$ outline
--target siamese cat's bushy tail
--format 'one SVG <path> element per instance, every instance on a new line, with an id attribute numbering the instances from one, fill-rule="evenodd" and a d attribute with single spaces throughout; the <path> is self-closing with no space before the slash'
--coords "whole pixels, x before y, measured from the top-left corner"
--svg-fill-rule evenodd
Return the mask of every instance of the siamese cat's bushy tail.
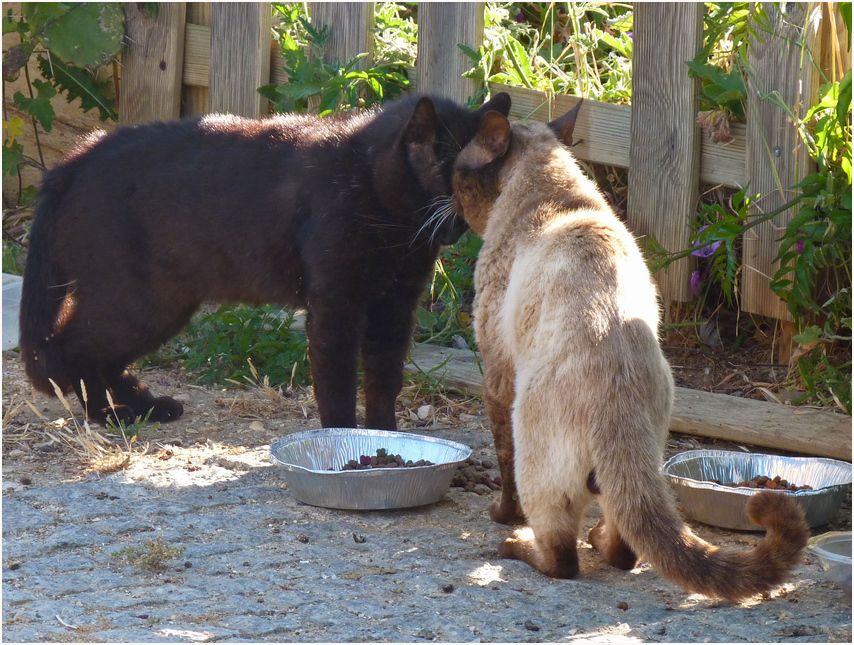
<path id="1" fill-rule="evenodd" d="M 669 487 L 657 467 L 623 468 L 613 456 L 593 454 L 596 465 L 596 481 L 601 493 L 600 499 L 609 521 L 613 522 L 622 539 L 637 555 L 641 556 L 665 577 L 690 592 L 734 601 L 768 591 L 784 582 L 800 560 L 810 534 L 802 508 L 795 500 L 780 493 L 762 491 L 751 497 L 747 505 L 747 513 L 752 521 L 768 531 L 763 539 L 752 549 L 714 546 L 695 535 L 683 522 L 670 495 Z M 642 430 L 624 426 L 645 423 L 641 415 L 633 418 L 624 417 L 619 421 L 623 426 L 618 434 L 630 435 Z M 600 450 L 621 450 L 613 445 L 600 444 Z M 614 436 L 614 426 L 610 427 L 609 435 Z"/>
<path id="2" fill-rule="evenodd" d="M 60 344 L 54 340 L 61 309 L 66 303 L 67 289 L 56 262 L 56 252 L 51 243 L 53 237 L 47 231 L 59 208 L 64 186 L 60 184 L 65 175 L 61 170 L 46 176 L 41 189 L 30 235 L 26 269 L 24 273 L 20 306 L 19 335 L 20 354 L 34 389 L 52 395 L 56 394 L 51 380 L 65 393 L 72 389 L 72 384 L 66 370 Z M 97 251 L 81 249 L 81 253 Z"/>

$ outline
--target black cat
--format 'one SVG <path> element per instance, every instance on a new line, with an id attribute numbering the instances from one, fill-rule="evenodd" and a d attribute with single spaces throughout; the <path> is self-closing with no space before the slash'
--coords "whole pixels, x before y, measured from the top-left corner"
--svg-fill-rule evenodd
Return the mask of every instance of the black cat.
<path id="1" fill-rule="evenodd" d="M 125 128 L 89 136 L 69 157 L 45 175 L 32 227 L 21 302 L 20 349 L 28 374 L 37 390 L 53 395 L 52 379 L 64 393 L 74 389 L 92 419 L 103 423 L 113 414 L 126 423 L 151 411 L 150 420 L 164 422 L 181 416 L 184 407 L 172 397 L 155 397 L 126 368 L 181 330 L 202 302 L 276 303 L 308 309 L 307 332 L 316 399 L 324 427 L 356 427 L 357 362 L 362 359 L 368 428 L 395 429 L 394 403 L 402 384 L 402 370 L 414 326 L 414 313 L 442 244 L 454 243 L 467 226 L 450 208 L 452 166 L 457 154 L 475 134 L 481 117 L 490 109 L 508 114 L 510 97 L 501 93 L 474 113 L 442 98 L 408 97 L 366 114 L 331 119 L 290 114 L 257 121 L 227 115 Z M 116 406 L 113 413 L 106 398 L 109 391 Z"/>

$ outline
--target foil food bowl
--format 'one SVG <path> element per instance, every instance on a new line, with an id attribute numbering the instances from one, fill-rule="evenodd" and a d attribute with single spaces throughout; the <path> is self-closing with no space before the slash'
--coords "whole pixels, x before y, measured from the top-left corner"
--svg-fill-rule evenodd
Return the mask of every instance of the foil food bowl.
<path id="1" fill-rule="evenodd" d="M 852 587 L 852 532 L 829 532 L 809 539 L 808 547 L 819 559 L 823 568 L 827 571 L 829 578 L 838 585 L 850 591 Z"/>
<path id="2" fill-rule="evenodd" d="M 435 503 L 446 494 L 459 464 L 471 455 L 471 447 L 443 439 L 400 432 L 366 429 L 328 428 L 286 435 L 273 443 L 270 448 L 272 459 L 283 466 L 288 488 L 296 499 L 309 505 L 346 510 L 380 510 L 412 507 Z M 378 449 L 385 449 L 390 454 L 398 454 L 408 461 L 428 460 L 434 465 L 360 470 L 341 470 L 349 460 L 375 455 Z"/>
<path id="3" fill-rule="evenodd" d="M 724 486 L 728 483 L 738 483 L 760 475 L 780 477 L 800 486 L 809 485 L 813 490 L 779 491 L 796 499 L 803 506 L 808 524 L 812 527 L 824 525 L 834 517 L 852 480 L 852 468 L 850 463 L 824 458 L 792 457 L 713 450 L 694 450 L 679 454 L 668 460 L 663 467 L 664 474 L 680 497 L 686 515 L 699 522 L 729 529 L 756 531 L 764 530 L 749 519 L 745 509 L 748 499 L 761 489 Z"/>

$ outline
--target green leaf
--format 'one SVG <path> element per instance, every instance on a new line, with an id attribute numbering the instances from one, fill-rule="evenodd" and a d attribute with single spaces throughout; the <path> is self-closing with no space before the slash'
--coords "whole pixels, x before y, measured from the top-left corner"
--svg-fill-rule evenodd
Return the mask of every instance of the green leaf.
<path id="1" fill-rule="evenodd" d="M 94 109 L 98 109 L 101 121 L 111 120 L 118 121 L 118 116 L 113 108 L 114 102 L 105 97 L 103 91 L 108 83 L 96 83 L 90 73 L 85 70 L 64 64 L 52 58 L 52 54 L 48 53 L 47 57 L 39 56 L 39 69 L 43 77 L 54 82 L 57 88 L 67 94 L 66 99 L 70 102 L 77 98 L 81 98 L 81 106 L 84 112 Z"/>
<path id="2" fill-rule="evenodd" d="M 14 177 L 18 175 L 18 165 L 24 162 L 23 153 L 23 149 L 20 143 L 13 141 L 10 146 L 4 145 L 2 157 L 2 173 L 4 177 L 9 176 Z"/>
<path id="3" fill-rule="evenodd" d="M 33 87 L 37 90 L 37 96 L 34 98 L 25 97 L 22 92 L 16 92 L 13 98 L 13 102 L 16 107 L 34 117 L 41 125 L 45 132 L 50 132 L 52 128 L 52 124 L 55 117 L 55 112 L 50 102 L 51 98 L 57 95 L 57 90 L 48 82 L 36 79 L 32 83 Z"/>
<path id="4" fill-rule="evenodd" d="M 847 124 L 852 100 L 852 70 L 849 69 L 839 84 L 839 89 L 838 102 L 836 108 L 837 119 L 839 124 L 844 128 Z M 849 5 L 849 20 L 850 18 L 850 3 Z"/>
<path id="5" fill-rule="evenodd" d="M 52 3 L 26 2 L 21 5 L 23 14 L 31 25 L 34 36 L 54 54 L 67 63 L 88 67 L 102 64 L 114 58 L 122 49 L 124 37 L 124 13 L 121 4 L 112 2 Z"/>
<path id="6" fill-rule="evenodd" d="M 17 32 L 18 28 L 18 21 L 13 17 L 13 13 L 11 8 L 6 15 L 2 19 L 2 34 L 4 35 Z"/>

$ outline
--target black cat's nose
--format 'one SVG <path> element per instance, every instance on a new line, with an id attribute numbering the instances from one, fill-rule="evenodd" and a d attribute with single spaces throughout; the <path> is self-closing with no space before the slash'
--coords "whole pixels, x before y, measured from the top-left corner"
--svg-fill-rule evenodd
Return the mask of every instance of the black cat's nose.
<path id="1" fill-rule="evenodd" d="M 457 215 L 454 215 L 444 222 L 438 231 L 435 239 L 442 245 L 450 245 L 455 243 L 467 231 L 469 227 L 465 219 Z"/>

